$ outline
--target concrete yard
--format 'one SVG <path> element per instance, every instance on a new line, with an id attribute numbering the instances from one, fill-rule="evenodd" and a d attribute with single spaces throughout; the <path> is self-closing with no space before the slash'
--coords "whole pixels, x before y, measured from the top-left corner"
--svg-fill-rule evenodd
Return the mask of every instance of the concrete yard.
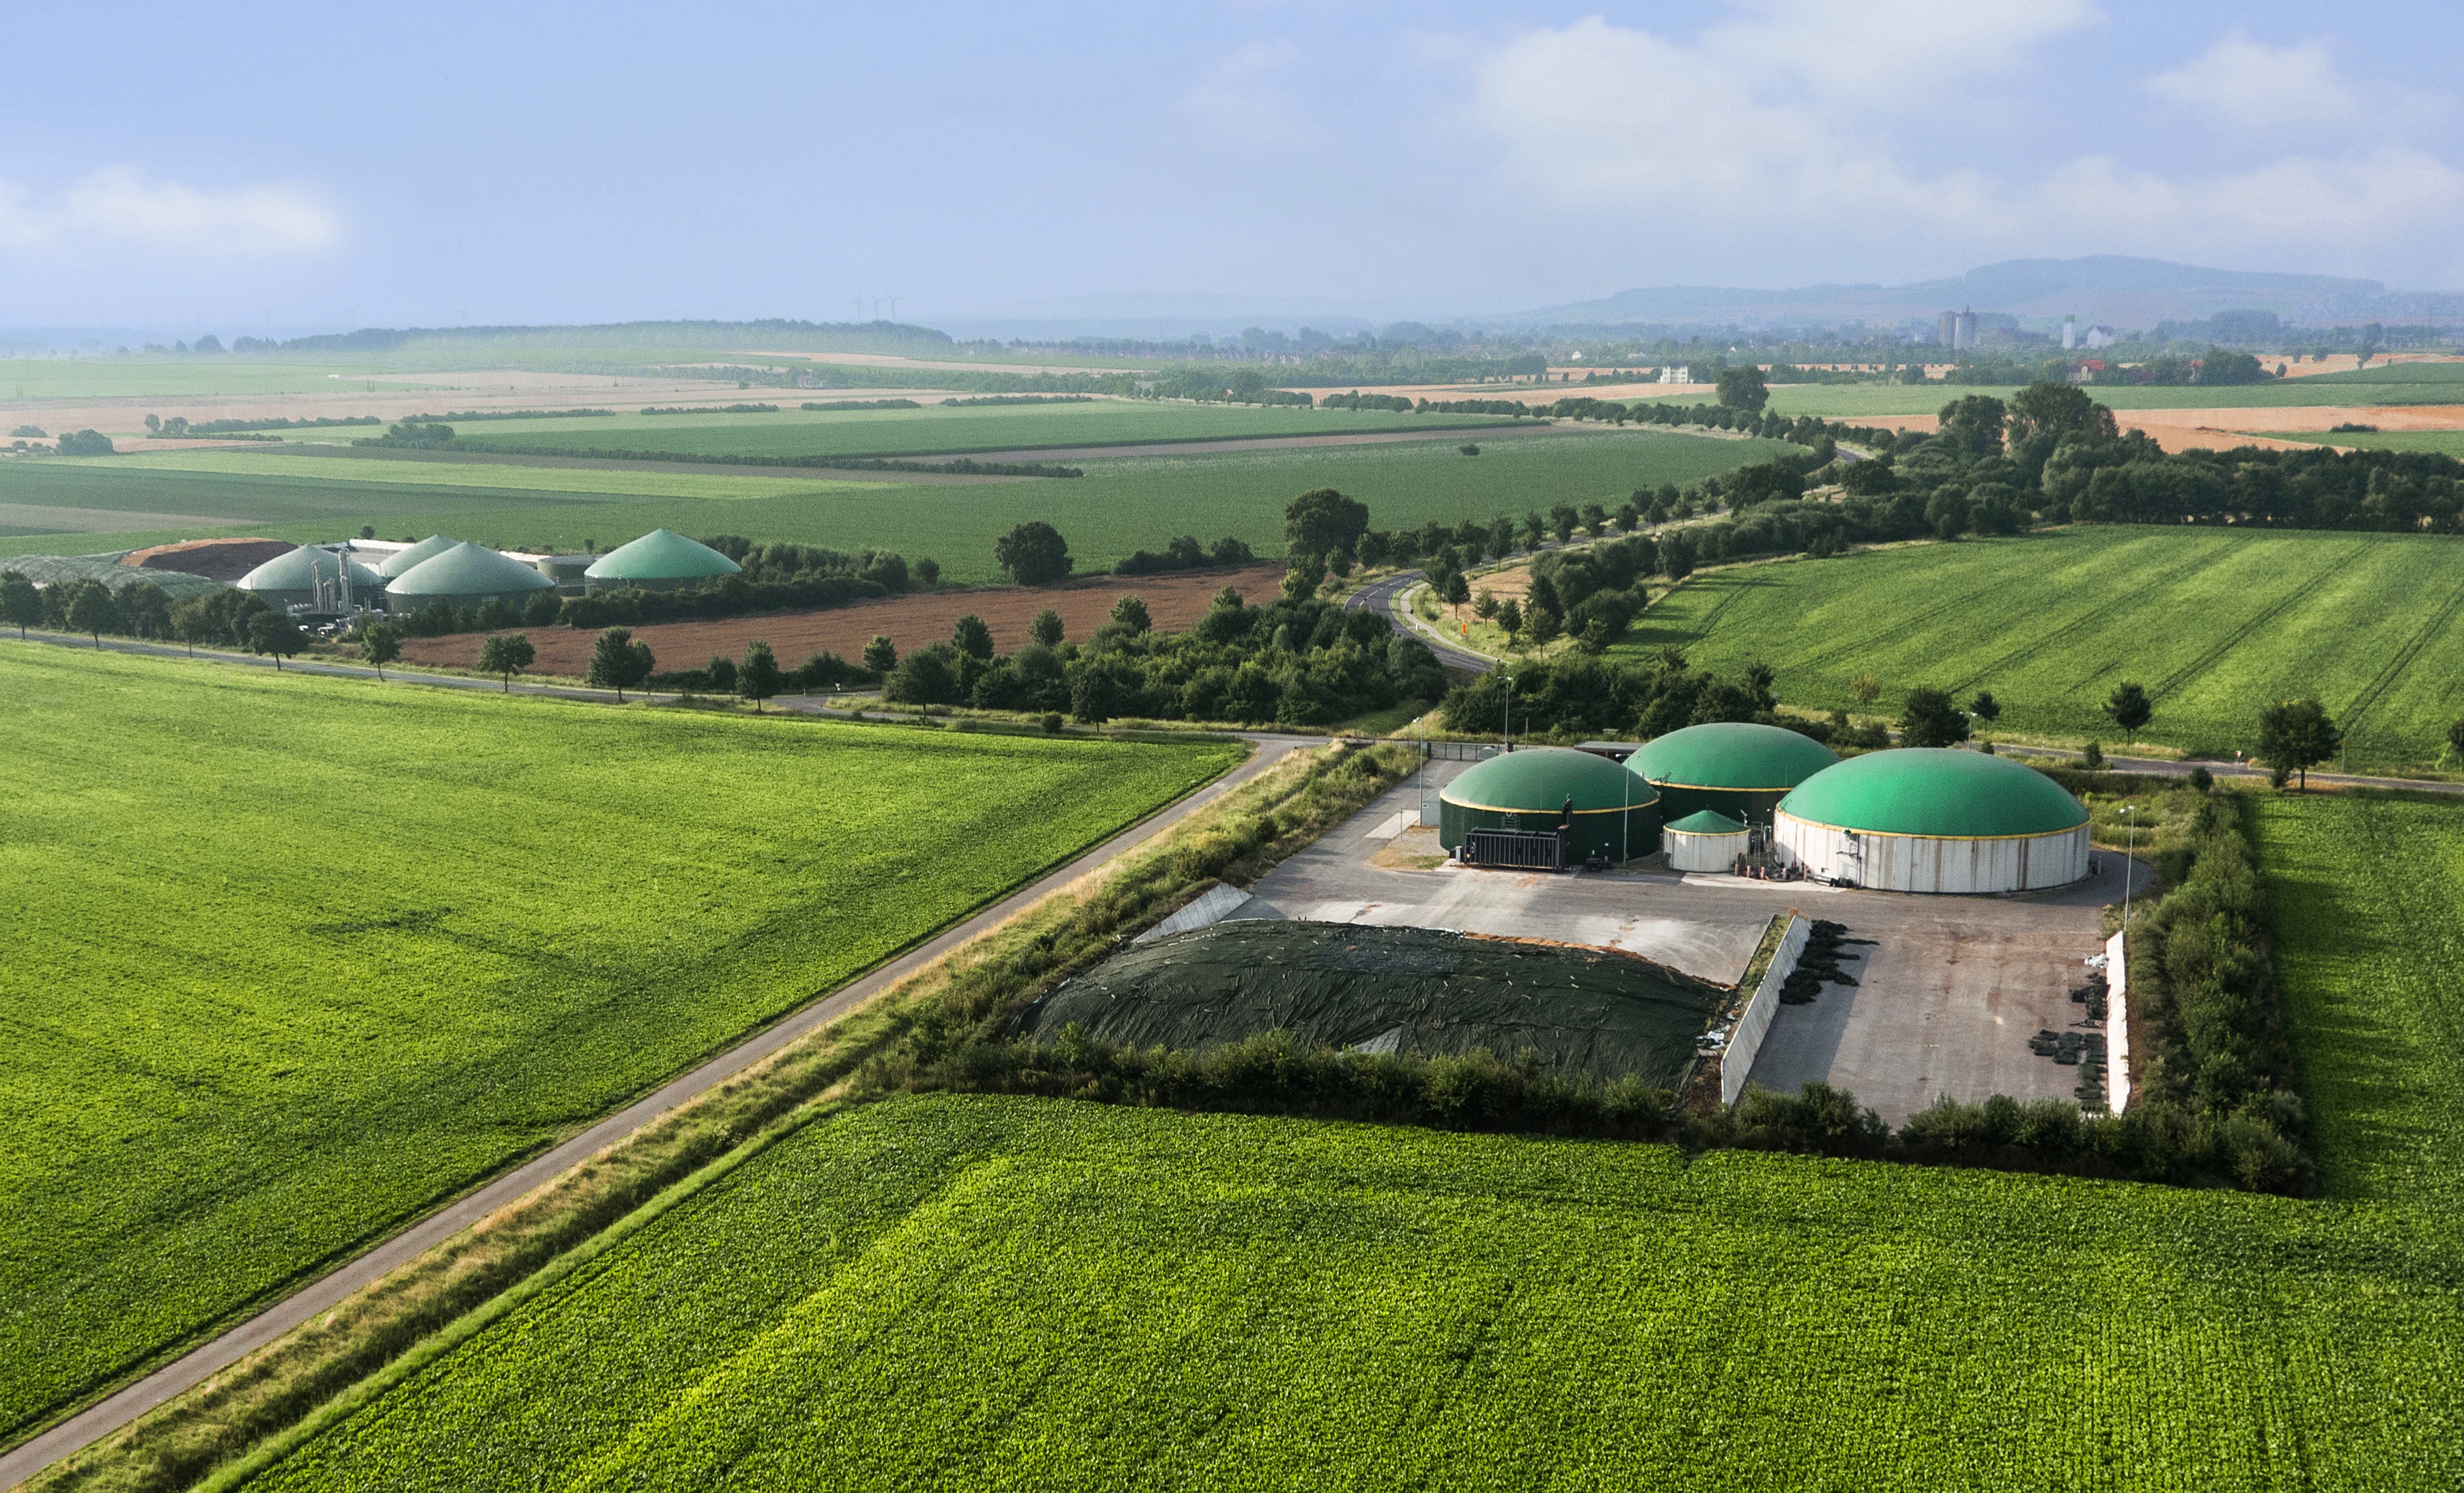
<path id="1" fill-rule="evenodd" d="M 1419 827 L 1421 792 L 1438 788 L 1470 763 L 1436 762 L 1261 880 L 1234 916 L 1434 928 L 1617 948 L 1725 984 L 1738 981 L 1771 915 L 1791 910 L 1839 923 L 1871 945 L 1851 946 L 1841 967 L 1859 985 L 1826 984 L 1813 1003 L 1781 1007 L 1749 1076 L 1767 1088 L 1792 1090 L 1812 1080 L 1846 1088 L 1895 1125 L 1945 1093 L 1971 1102 L 2001 1092 L 2024 1099 L 2072 1096 L 2079 1071 L 2031 1052 L 2027 1042 L 2039 1028 L 2064 1029 L 2084 1017 L 2067 992 L 2087 977 L 2082 958 L 2102 949 L 2101 907 L 2123 897 L 2122 856 L 2099 851 L 2100 874 L 2070 889 L 2003 896 L 1926 896 L 1666 872 L 1654 858 L 1614 872 L 1551 874 L 1464 869 L 1444 861 L 1433 828 Z M 2141 867 L 2137 895 L 2151 889 L 2152 874 Z"/>

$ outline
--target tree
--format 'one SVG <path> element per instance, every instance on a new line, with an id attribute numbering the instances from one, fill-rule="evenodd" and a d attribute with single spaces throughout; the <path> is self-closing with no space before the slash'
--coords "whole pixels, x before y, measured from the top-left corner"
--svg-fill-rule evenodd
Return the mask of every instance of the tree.
<path id="1" fill-rule="evenodd" d="M 170 606 L 168 598 L 159 586 L 144 582 L 126 587 L 118 600 L 124 629 L 143 638 L 151 639 L 168 636 L 170 631 Z"/>
<path id="2" fill-rule="evenodd" d="M 70 592 L 64 611 L 67 624 L 71 629 L 88 631 L 99 648 L 99 631 L 119 626 L 118 609 L 108 586 L 99 581 L 89 579 L 77 582 Z"/>
<path id="3" fill-rule="evenodd" d="M 867 670 L 878 675 L 887 675 L 895 669 L 898 661 L 898 653 L 892 642 L 885 635 L 875 635 L 868 642 L 861 655 L 862 665 Z"/>
<path id="4" fill-rule="evenodd" d="M 737 692 L 742 697 L 754 700 L 759 714 L 764 701 L 780 693 L 785 680 L 769 644 L 759 639 L 748 642 L 743 659 L 737 675 Z"/>
<path id="5" fill-rule="evenodd" d="M 1560 504 L 1552 507 L 1551 514 L 1551 528 L 1560 544 L 1570 542 L 1573 532 L 1579 521 L 1579 515 L 1576 509 L 1570 505 Z"/>
<path id="6" fill-rule="evenodd" d="M 1294 556 L 1309 555 L 1323 557 L 1338 552 L 1351 557 L 1361 536 L 1368 528 L 1370 515 L 1367 506 L 1330 487 L 1305 492 L 1288 504 L 1286 513 L 1287 554 Z"/>
<path id="7" fill-rule="evenodd" d="M 1286 600 L 1293 602 L 1306 601 L 1314 594 L 1324 576 L 1323 561 L 1316 555 L 1300 555 L 1294 557 L 1286 574 L 1280 591 Z"/>
<path id="8" fill-rule="evenodd" d="M 1903 747 L 1948 747 L 1969 737 L 1969 720 L 1944 690 L 1921 688 L 1910 690 L 1904 699 L 1899 726 Z"/>
<path id="9" fill-rule="evenodd" d="M 483 671 L 499 673 L 503 681 L 503 692 L 509 692 L 511 676 L 532 666 L 536 656 L 534 647 L 524 634 L 502 634 L 489 637 L 483 643 L 478 662 Z"/>
<path id="10" fill-rule="evenodd" d="M 2306 768 L 2333 757 L 2343 743 L 2343 733 L 2334 725 L 2316 696 L 2274 703 L 2260 713 L 2258 757 L 2271 766 L 2276 786 L 2282 787 L 2287 775 L 2299 775 L 2301 788 L 2306 791 Z"/>
<path id="11" fill-rule="evenodd" d="M 378 622 L 369 625 L 363 630 L 361 640 L 363 657 L 376 668 L 378 676 L 382 681 L 384 666 L 399 658 L 401 651 L 400 636 L 389 623 Z"/>
<path id="12" fill-rule="evenodd" d="M 1969 706 L 1969 714 L 1981 727 L 1990 729 L 2001 713 L 2000 705 L 1989 692 L 1979 692 Z"/>
<path id="13" fill-rule="evenodd" d="M 1970 395 L 1943 406 L 1939 415 L 1936 440 L 1968 459 L 1978 459 L 2002 453 L 2007 409 L 2000 400 L 1987 395 Z"/>
<path id="14" fill-rule="evenodd" d="M 1143 633 L 1152 629 L 1152 621 L 1149 609 L 1143 599 L 1134 594 L 1124 594 L 1117 599 L 1111 612 L 1110 620 L 1111 624 L 1124 626 L 1133 633 Z"/>
<path id="15" fill-rule="evenodd" d="M 940 568 L 936 560 L 927 557 L 918 560 L 913 566 L 914 582 L 924 590 L 936 588 L 940 578 Z"/>
<path id="16" fill-rule="evenodd" d="M 1770 394 L 1763 371 L 1756 366 L 1749 364 L 1723 369 L 1717 375 L 1715 400 L 1718 405 L 1728 408 L 1759 413 L 1769 402 Z"/>
<path id="17" fill-rule="evenodd" d="M 1849 683 L 1849 692 L 1860 709 L 1870 711 L 1881 692 L 1881 683 L 1878 677 L 1870 673 L 1861 673 L 1853 677 Z"/>
<path id="18" fill-rule="evenodd" d="M 1049 523 L 1036 520 L 1020 524 L 995 542 L 995 559 L 1016 583 L 1023 585 L 1049 585 L 1068 576 L 1073 564 L 1066 539 Z"/>
<path id="19" fill-rule="evenodd" d="M 634 641 L 629 628 L 619 626 L 605 629 L 598 638 L 586 675 L 586 682 L 594 688 L 613 689 L 622 703 L 625 690 L 647 680 L 655 667 L 653 655 L 648 645 Z"/>
<path id="20" fill-rule="evenodd" d="M 1509 597 L 1496 607 L 1495 619 L 1499 626 L 1510 637 L 1519 633 L 1524 626 L 1523 612 L 1519 601 Z"/>
<path id="21" fill-rule="evenodd" d="M 64 433 L 55 442 L 57 454 L 86 456 L 114 454 L 114 446 L 110 439 L 90 428 Z"/>
<path id="22" fill-rule="evenodd" d="M 274 656 L 278 672 L 285 657 L 297 655 L 305 647 L 306 639 L 297 626 L 287 615 L 268 610 L 253 615 L 248 626 L 249 646 L 254 652 Z"/>
<path id="23" fill-rule="evenodd" d="M 2091 772 L 2102 771 L 2105 766 L 2105 760 L 2099 741 L 2092 739 L 2087 742 L 2082 757 L 2082 766 L 2084 770 Z"/>
<path id="24" fill-rule="evenodd" d="M 1467 581 L 1460 572 L 1450 572 L 1447 577 L 1444 600 L 1449 605 L 1459 608 L 1469 602 L 1470 596 Z"/>
<path id="25" fill-rule="evenodd" d="M 990 661 L 996 652 L 992 632 L 987 624 L 978 615 L 971 613 L 959 617 L 954 626 L 953 643 L 963 654 L 980 661 Z"/>
<path id="26" fill-rule="evenodd" d="M 21 571 L 0 569 L 0 620 L 19 626 L 22 640 L 27 627 L 43 622 L 44 610 L 41 593 Z"/>
<path id="27" fill-rule="evenodd" d="M 2447 729 L 2446 737 L 2450 754 L 2464 754 L 2464 720 L 2457 720 Z M 6 575 L 0 575 L 0 586 L 5 586 Z"/>
<path id="28" fill-rule="evenodd" d="M 1045 648 L 1057 648 L 1065 639 L 1065 626 L 1057 610 L 1048 607 L 1039 611 L 1029 624 L 1028 634 L 1031 641 Z"/>
<path id="29" fill-rule="evenodd" d="M 2040 381 L 2021 390 L 2010 402 L 2004 438 L 2013 450 L 2038 438 L 2049 437 L 2055 445 L 2068 437 L 2094 441 L 2118 439 L 2119 432 L 2112 410 L 2094 402 L 2082 387 L 2065 383 Z"/>
<path id="30" fill-rule="evenodd" d="M 2144 728 L 2152 717 L 2152 704 L 2143 687 L 2135 682 L 2122 682 L 2115 690 L 2101 709 L 2124 734 L 2126 742 L 2133 740 L 2137 731 Z"/>

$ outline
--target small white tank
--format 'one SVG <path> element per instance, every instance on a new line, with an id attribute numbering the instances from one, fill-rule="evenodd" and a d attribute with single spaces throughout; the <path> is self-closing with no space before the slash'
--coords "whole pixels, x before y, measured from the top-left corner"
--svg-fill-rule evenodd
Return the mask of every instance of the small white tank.
<path id="1" fill-rule="evenodd" d="M 1749 836 L 1745 824 L 1706 808 L 1662 827 L 1661 838 L 1667 866 L 1673 870 L 1727 873 L 1733 870 L 1737 857 L 1748 852 Z"/>

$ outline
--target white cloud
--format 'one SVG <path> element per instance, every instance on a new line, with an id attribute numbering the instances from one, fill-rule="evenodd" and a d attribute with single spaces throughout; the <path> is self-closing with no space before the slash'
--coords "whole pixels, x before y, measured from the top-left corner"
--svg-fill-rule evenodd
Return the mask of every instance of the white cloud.
<path id="1" fill-rule="evenodd" d="M 1246 43 L 1220 62 L 1180 101 L 1180 109 L 1211 137 L 1258 145 L 1301 143 L 1305 137 L 1299 100 L 1277 76 L 1302 59 L 1302 52 L 1288 41 Z"/>
<path id="2" fill-rule="evenodd" d="M 2359 103 L 2322 42 L 2314 38 L 2289 47 L 2272 47 L 2235 29 L 2184 66 L 2146 78 L 2145 86 L 2152 94 L 2181 106 L 2211 112 L 2238 124 L 2255 125 L 2343 120 L 2357 114 Z"/>
<path id="3" fill-rule="evenodd" d="M 93 173 L 57 193 L 38 199 L 9 184 L 0 183 L 0 247 L 23 252 L 77 252 L 131 247 L 205 257 L 247 258 L 304 253 L 327 248 L 339 240 L 341 230 L 337 214 L 310 190 L 289 184 L 261 184 L 224 188 L 206 188 L 150 179 L 132 166 L 116 166 Z"/>
<path id="4" fill-rule="evenodd" d="M 2117 249 L 2125 238 L 2145 252 L 2245 253 L 2254 247 L 2342 250 L 2464 224 L 2464 173 L 2425 151 L 2390 144 L 2336 156 L 2294 155 L 2211 175 L 2181 178 L 2100 156 L 2042 160 L 2018 179 L 1973 167 L 1926 170 L 1913 165 L 1893 140 L 1896 129 L 1940 129 L 1940 117 L 1963 108 L 1958 86 L 2028 62 L 2033 46 L 2097 18 L 2083 3 L 1907 0 L 1837 10 L 1806 0 L 1743 0 L 1734 15 L 1690 36 L 1660 35 L 1595 18 L 1521 34 L 1471 55 L 1471 117 L 1508 150 L 1509 179 L 1563 205 L 1670 227 L 1706 242 L 1748 243 L 1757 234 L 1807 234 L 1881 246 L 1926 236 L 1949 251 L 2027 253 Z M 2163 84 L 2168 97 L 2220 110 L 2298 91 L 2316 108 L 2350 95 L 2317 44 L 2279 50 L 2232 37 Z M 1900 118 L 1897 100 L 1915 96 L 1932 115 Z"/>

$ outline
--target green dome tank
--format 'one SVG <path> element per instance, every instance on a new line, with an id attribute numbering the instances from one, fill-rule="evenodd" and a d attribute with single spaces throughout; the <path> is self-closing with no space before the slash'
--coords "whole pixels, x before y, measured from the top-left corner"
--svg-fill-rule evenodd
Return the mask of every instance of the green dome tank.
<path id="1" fill-rule="evenodd" d="M 1808 779 L 1780 802 L 1780 811 L 1807 823 L 1861 833 L 1951 839 L 2035 837 L 2061 833 L 2087 823 L 2089 816 L 2081 802 L 2044 774 L 2004 757 L 1935 747 L 1876 751 L 1843 761 Z"/>
<path id="2" fill-rule="evenodd" d="M 1511 752 L 1484 760 L 1460 774 L 1441 790 L 1441 843 L 1450 853 L 1460 847 L 1468 830 L 1491 828 L 1540 830 L 1555 829 L 1570 800 L 1573 825 L 1567 846 L 1568 861 L 1578 862 L 1597 853 L 1617 862 L 1649 853 L 1659 848 L 1659 795 L 1650 783 L 1603 757 L 1565 748 L 1540 747 Z"/>
<path id="3" fill-rule="evenodd" d="M 661 527 L 599 558 L 584 571 L 585 579 L 596 586 L 634 586 L 656 589 L 741 573 L 741 567 L 723 553 Z"/>
<path id="4" fill-rule="evenodd" d="M 1683 817 L 1706 809 L 1742 822 L 1769 824 L 1780 801 L 1800 784 L 1841 760 L 1819 741 L 1786 728 L 1749 722 L 1721 722 L 1690 726 L 1657 737 L 1632 756 L 1626 765 L 1659 788 L 1663 817 Z"/>

